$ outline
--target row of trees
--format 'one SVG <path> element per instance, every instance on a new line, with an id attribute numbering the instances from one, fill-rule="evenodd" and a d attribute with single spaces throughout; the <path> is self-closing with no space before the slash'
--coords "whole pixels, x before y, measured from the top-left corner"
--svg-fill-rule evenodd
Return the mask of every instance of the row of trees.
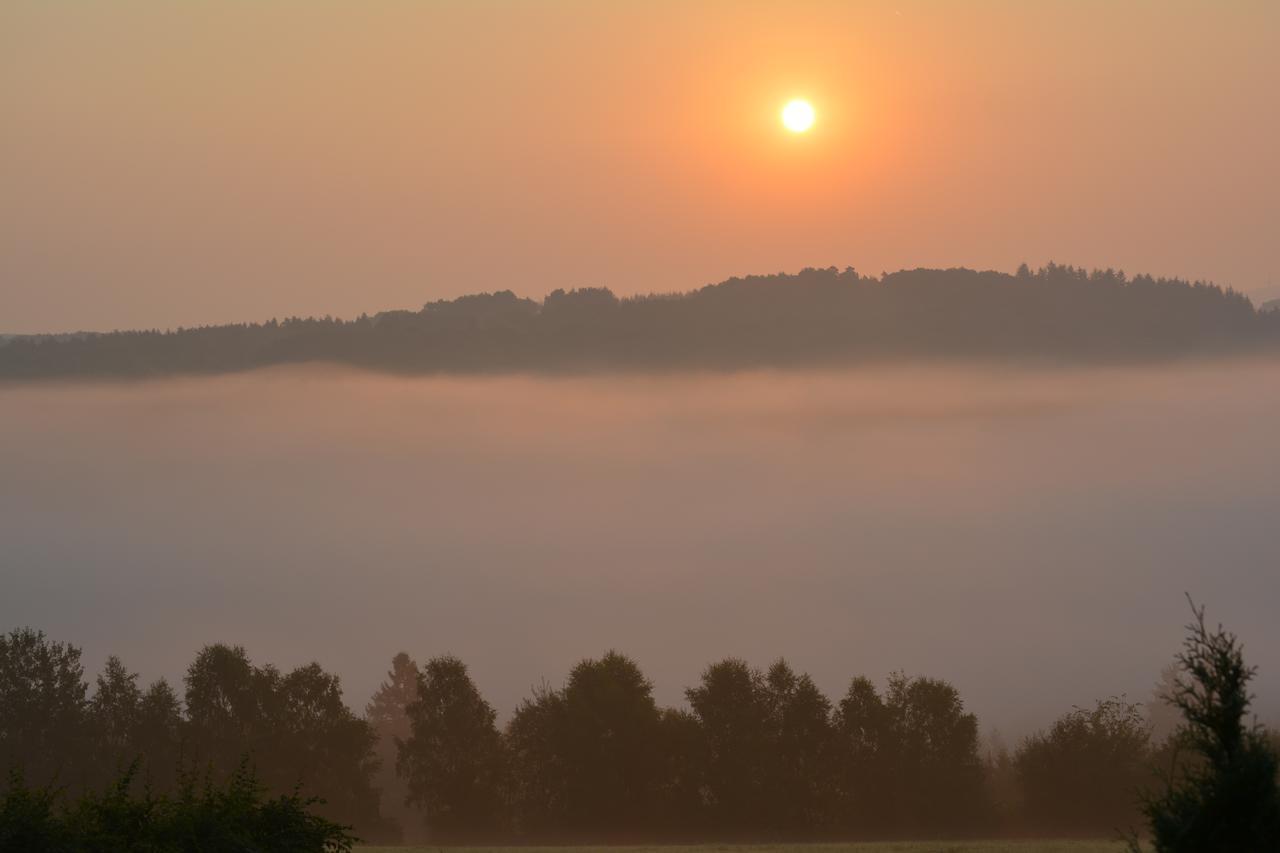
<path id="1" fill-rule="evenodd" d="M 228 371 L 315 360 L 397 371 L 455 371 L 738 368 L 842 364 L 880 360 L 946 358 L 1091 362 L 1184 357 L 1280 347 L 1280 312 L 1257 312 L 1245 296 L 1210 284 L 1050 264 L 1034 272 L 1024 265 L 1015 275 L 990 271 L 919 269 L 866 278 L 850 268 L 806 269 L 797 274 L 735 278 L 688 293 L 619 298 L 604 287 L 552 292 L 541 303 L 506 290 L 428 303 L 421 311 L 393 311 L 343 322 L 329 317 L 187 329 L 34 337 L 0 342 L 0 377 L 127 376 Z"/>
<path id="2" fill-rule="evenodd" d="M 106 789 L 137 760 L 136 780 L 158 792 L 173 791 L 185 773 L 209 771 L 216 777 L 230 779 L 248 756 L 258 781 L 272 794 L 288 794 L 299 784 L 326 801 L 319 811 L 324 817 L 374 836 L 393 830 L 379 815 L 379 795 L 371 780 L 377 768 L 375 729 L 345 705 L 338 678 L 313 664 L 285 673 L 270 665 L 254 666 L 242 648 L 216 644 L 202 649 L 187 670 L 181 695 L 163 678 L 144 688 L 118 658 L 109 657 L 91 693 L 81 661 L 81 651 L 28 628 L 0 635 L 0 771 L 19 769 L 26 783 L 37 787 L 54 785 L 76 795 Z"/>
<path id="3" fill-rule="evenodd" d="M 172 790 L 196 770 L 231 779 L 247 756 L 270 794 L 289 794 L 298 785 L 325 800 L 317 813 L 368 838 L 440 841 L 626 841 L 688 839 L 795 839 L 877 837 L 940 837 L 985 834 L 1109 835 L 1140 820 L 1137 792 L 1158 782 L 1155 768 L 1174 765 L 1180 739 L 1153 742 L 1149 720 L 1135 705 L 1114 699 L 1072 711 L 1010 752 L 980 745 L 978 722 L 953 686 L 939 679 L 894 675 L 882 689 L 859 676 L 834 703 L 810 679 L 781 660 L 762 672 L 735 658 L 712 664 L 686 693 L 687 708 L 660 708 L 638 664 L 615 651 L 577 664 L 562 687 L 537 689 L 502 726 L 459 659 L 443 655 L 418 665 L 406 654 L 399 655 L 361 718 L 343 703 L 338 679 L 314 664 L 288 672 L 252 664 L 241 647 L 205 647 L 188 668 L 181 697 L 162 680 L 144 689 L 117 659 L 109 659 L 91 694 L 76 649 L 27 629 L 0 636 L 0 763 L 21 769 L 27 782 L 99 791 L 136 760 L 138 778 L 158 792 Z M 1274 773 L 1274 754 L 1245 727 L 1236 734 L 1263 750 L 1251 753 L 1255 773 Z"/>
<path id="4" fill-rule="evenodd" d="M 1147 721 L 1137 706 L 1110 699 L 1090 710 L 1076 709 L 1010 753 L 982 748 L 976 720 L 952 685 L 933 678 L 893 675 L 883 690 L 859 676 L 834 704 L 804 675 L 780 660 L 763 673 L 733 658 L 708 666 L 699 685 L 686 691 L 689 710 L 658 707 L 649 682 L 631 659 L 613 652 L 576 665 L 562 689 L 544 688 L 520 705 L 504 729 L 456 657 L 433 658 L 419 670 L 407 656 L 400 655 L 370 707 L 396 748 L 401 794 L 421 811 L 431 838 L 440 841 L 518 838 L 563 841 L 709 838 L 770 839 L 938 837 L 1009 833 L 1108 835 L 1138 818 L 1137 790 L 1152 781 L 1153 746 Z"/>

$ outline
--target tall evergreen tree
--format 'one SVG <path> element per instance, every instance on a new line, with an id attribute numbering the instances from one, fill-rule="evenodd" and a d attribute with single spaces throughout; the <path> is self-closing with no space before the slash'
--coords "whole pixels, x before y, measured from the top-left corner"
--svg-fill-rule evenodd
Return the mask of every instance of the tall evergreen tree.
<path id="1" fill-rule="evenodd" d="M 1183 762 L 1162 793 L 1148 798 L 1143 807 L 1155 852 L 1162 853 L 1255 853 L 1280 850 L 1280 789 L 1276 786 L 1280 760 L 1265 731 L 1245 719 L 1252 699 L 1247 687 L 1257 671 L 1245 663 L 1239 639 L 1220 625 L 1211 630 L 1206 626 L 1204 609 L 1192 604 L 1193 618 L 1177 661 L 1177 672 L 1167 698 L 1180 712 L 1183 720 L 1178 736 L 1181 744 L 1192 751 L 1196 760 Z"/>
<path id="2" fill-rule="evenodd" d="M 376 754 L 380 762 L 376 783 L 380 789 L 383 813 L 397 824 L 391 840 L 419 841 L 426 840 L 417 810 L 407 804 L 409 792 L 406 780 L 396 772 L 398 745 L 408 740 L 411 734 L 411 724 L 407 709 L 417 698 L 419 667 L 405 651 L 394 656 L 390 670 L 366 706 L 365 718 L 377 738 Z"/>
<path id="3" fill-rule="evenodd" d="M 161 678 L 152 683 L 142 694 L 138 705 L 135 750 L 144 760 L 145 780 L 159 791 L 171 790 L 178 781 L 180 766 L 184 760 L 183 750 L 184 724 L 182 704 L 177 694 L 165 679 Z"/>
<path id="4" fill-rule="evenodd" d="M 96 679 L 96 689 L 89 703 L 89 713 L 97 760 L 101 766 L 96 781 L 101 783 L 116 776 L 122 769 L 141 757 L 139 753 L 140 715 L 142 694 L 137 685 L 138 674 L 129 672 L 117 656 L 112 655 L 107 658 L 103 671 Z"/>

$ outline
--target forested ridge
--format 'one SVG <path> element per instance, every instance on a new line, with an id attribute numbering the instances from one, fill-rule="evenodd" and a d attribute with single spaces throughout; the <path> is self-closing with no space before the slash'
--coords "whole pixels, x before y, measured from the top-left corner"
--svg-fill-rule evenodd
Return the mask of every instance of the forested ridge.
<path id="1" fill-rule="evenodd" d="M 619 298 L 603 287 L 556 291 L 539 302 L 504 290 L 427 303 L 420 311 L 391 311 L 352 320 L 301 318 L 184 329 L 12 337 L 0 342 L 0 378 L 125 377 L 229 372 L 281 364 L 323 362 L 397 372 L 553 371 L 707 369 L 835 365 L 891 360 L 963 359 L 1038 362 L 1124 362 L 1280 350 L 1280 312 L 1257 311 L 1245 296 L 1211 284 L 1051 264 L 1034 272 L 1024 265 L 1016 274 L 962 269 L 916 269 L 867 278 L 850 269 L 807 269 L 798 273 L 735 278 L 688 293 Z"/>
<path id="2" fill-rule="evenodd" d="M 637 662 L 615 651 L 577 663 L 561 686 L 537 688 L 502 725 L 460 659 L 440 655 L 419 665 L 404 652 L 395 656 L 385 680 L 361 715 L 345 705 L 339 679 L 313 663 L 288 672 L 251 661 L 243 647 L 211 644 L 196 654 L 178 691 L 162 680 L 145 687 L 113 656 L 90 688 L 77 649 L 26 628 L 0 635 L 0 766 L 19 771 L 23 785 L 53 785 L 73 795 L 109 786 L 132 766 L 134 783 L 162 796 L 192 776 L 234 780 L 247 761 L 269 794 L 321 796 L 317 814 L 377 840 L 599 842 L 726 839 L 922 838 L 1032 834 L 1107 836 L 1139 819 L 1137 792 L 1176 754 L 1176 742 L 1139 706 L 1117 698 L 1074 710 L 1010 749 L 980 738 L 979 722 L 955 687 L 942 679 L 895 674 L 882 686 L 858 675 L 835 700 L 823 694 L 809 676 L 780 660 L 762 670 L 734 658 L 712 663 L 685 693 L 686 707 L 660 707 Z"/>

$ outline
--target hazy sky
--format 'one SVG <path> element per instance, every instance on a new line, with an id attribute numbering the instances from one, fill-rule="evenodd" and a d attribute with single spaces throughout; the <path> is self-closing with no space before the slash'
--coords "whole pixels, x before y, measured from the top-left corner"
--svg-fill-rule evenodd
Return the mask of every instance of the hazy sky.
<path id="1" fill-rule="evenodd" d="M 1212 279 L 1258 296 L 1280 289 L 1275 232 L 1280 213 L 1280 3 L 1050 0 L 1035 2 L 514 2 L 377 0 L 265 2 L 5 0 L 0 18 L 0 332 L 164 326 L 314 313 L 349 316 L 484 289 L 510 288 L 535 297 L 559 286 L 607 285 L 621 292 L 686 289 L 742 273 L 849 264 L 870 273 L 924 264 L 1006 268 L 1049 260 Z M 784 100 L 808 96 L 818 109 L 818 125 L 806 137 L 787 136 L 776 118 Z"/>
<path id="2" fill-rule="evenodd" d="M 290 667 L 314 660 L 341 674 L 352 706 L 360 709 L 399 649 L 420 658 L 452 651 L 467 661 L 484 693 L 506 714 L 542 680 L 558 686 L 576 660 L 615 648 L 636 656 L 664 703 L 677 703 L 711 660 L 738 654 L 763 667 L 782 654 L 838 697 L 858 672 L 880 680 L 894 669 L 952 679 L 983 722 L 1014 738 L 1070 709 L 1116 693 L 1141 701 L 1179 646 L 1190 591 L 1241 636 L 1260 675 L 1256 685 L 1262 719 L 1280 720 L 1280 577 L 1275 570 L 1280 368 L 1275 362 L 1143 370 L 1026 372 L 881 368 L 840 372 L 572 379 L 387 377 L 315 368 L 161 382 L 27 385 L 3 389 L 0 447 L 22 450 L 0 456 L 0 630 L 27 624 L 84 647 L 91 673 L 113 652 L 145 676 L 179 679 L 201 644 L 243 642 L 255 659 Z"/>

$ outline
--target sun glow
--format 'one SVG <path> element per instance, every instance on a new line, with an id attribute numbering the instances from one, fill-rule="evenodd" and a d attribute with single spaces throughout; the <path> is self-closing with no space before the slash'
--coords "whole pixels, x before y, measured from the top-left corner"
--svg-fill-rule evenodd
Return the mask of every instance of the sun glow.
<path id="1" fill-rule="evenodd" d="M 785 127 L 793 133 L 802 133 L 808 131 L 815 122 L 815 110 L 809 102 L 801 99 L 789 101 L 783 108 L 781 114 L 781 119 Z"/>

